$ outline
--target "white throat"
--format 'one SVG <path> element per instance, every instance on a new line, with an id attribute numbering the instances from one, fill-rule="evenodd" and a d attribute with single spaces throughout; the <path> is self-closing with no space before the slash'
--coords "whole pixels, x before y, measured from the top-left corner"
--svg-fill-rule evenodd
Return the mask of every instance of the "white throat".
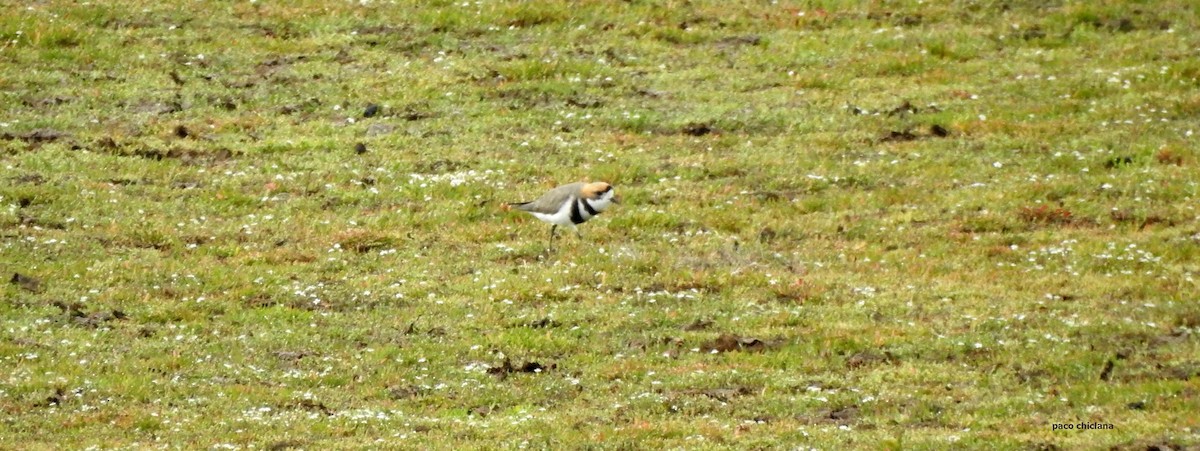
<path id="1" fill-rule="evenodd" d="M 612 204 L 613 194 L 610 190 L 610 192 L 606 193 L 599 198 L 594 200 L 590 199 L 585 200 L 597 213 L 602 212 L 608 208 Z"/>

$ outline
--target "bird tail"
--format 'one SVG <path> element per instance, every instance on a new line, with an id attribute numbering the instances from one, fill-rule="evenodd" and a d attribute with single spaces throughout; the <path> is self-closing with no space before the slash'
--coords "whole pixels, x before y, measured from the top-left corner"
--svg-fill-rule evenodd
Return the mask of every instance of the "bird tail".
<path id="1" fill-rule="evenodd" d="M 511 211 L 514 207 L 518 208 L 524 205 L 528 204 L 528 202 L 505 202 L 501 204 L 501 211 Z"/>

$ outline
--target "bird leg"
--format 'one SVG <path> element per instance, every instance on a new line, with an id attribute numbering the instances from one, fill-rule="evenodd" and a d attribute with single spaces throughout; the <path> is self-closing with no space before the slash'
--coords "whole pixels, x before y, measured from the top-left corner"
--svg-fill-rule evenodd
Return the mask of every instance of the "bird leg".
<path id="1" fill-rule="evenodd" d="M 556 234 L 557 224 L 553 224 L 550 233 L 549 241 L 549 245 L 552 250 L 553 247 L 553 243 L 556 236 Z"/>

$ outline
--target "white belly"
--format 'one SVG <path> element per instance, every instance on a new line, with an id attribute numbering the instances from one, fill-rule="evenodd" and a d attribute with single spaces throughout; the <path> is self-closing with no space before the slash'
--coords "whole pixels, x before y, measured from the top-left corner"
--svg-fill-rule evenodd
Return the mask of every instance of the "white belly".
<path id="1" fill-rule="evenodd" d="M 567 226 L 571 226 L 574 224 L 571 220 L 571 208 L 575 201 L 572 197 L 568 202 L 564 202 L 562 206 L 554 214 L 548 214 L 536 212 L 530 212 L 533 216 L 542 221 L 554 224 Z M 585 214 L 587 212 L 581 212 Z"/>

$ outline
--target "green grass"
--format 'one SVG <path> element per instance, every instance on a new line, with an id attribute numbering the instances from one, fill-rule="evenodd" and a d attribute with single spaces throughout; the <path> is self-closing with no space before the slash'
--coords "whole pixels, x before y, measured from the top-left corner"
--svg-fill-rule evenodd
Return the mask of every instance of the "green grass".
<path id="1" fill-rule="evenodd" d="M 41 2 L 0 12 L 0 275 L 13 281 L 0 287 L 0 446 L 19 449 L 104 448 L 718 448 L 1061 449 L 1200 445 L 1200 311 L 1197 146 L 1200 130 L 1200 15 L 1189 2 L 745 2 L 313 2 L 155 3 L 134 0 L 115 3 Z M 625 201 L 548 249 L 546 224 L 499 208 L 501 202 L 527 200 L 555 185 L 585 179 L 612 181 Z M 1053 424 L 1111 423 L 1113 430 L 1052 431 Z"/>

